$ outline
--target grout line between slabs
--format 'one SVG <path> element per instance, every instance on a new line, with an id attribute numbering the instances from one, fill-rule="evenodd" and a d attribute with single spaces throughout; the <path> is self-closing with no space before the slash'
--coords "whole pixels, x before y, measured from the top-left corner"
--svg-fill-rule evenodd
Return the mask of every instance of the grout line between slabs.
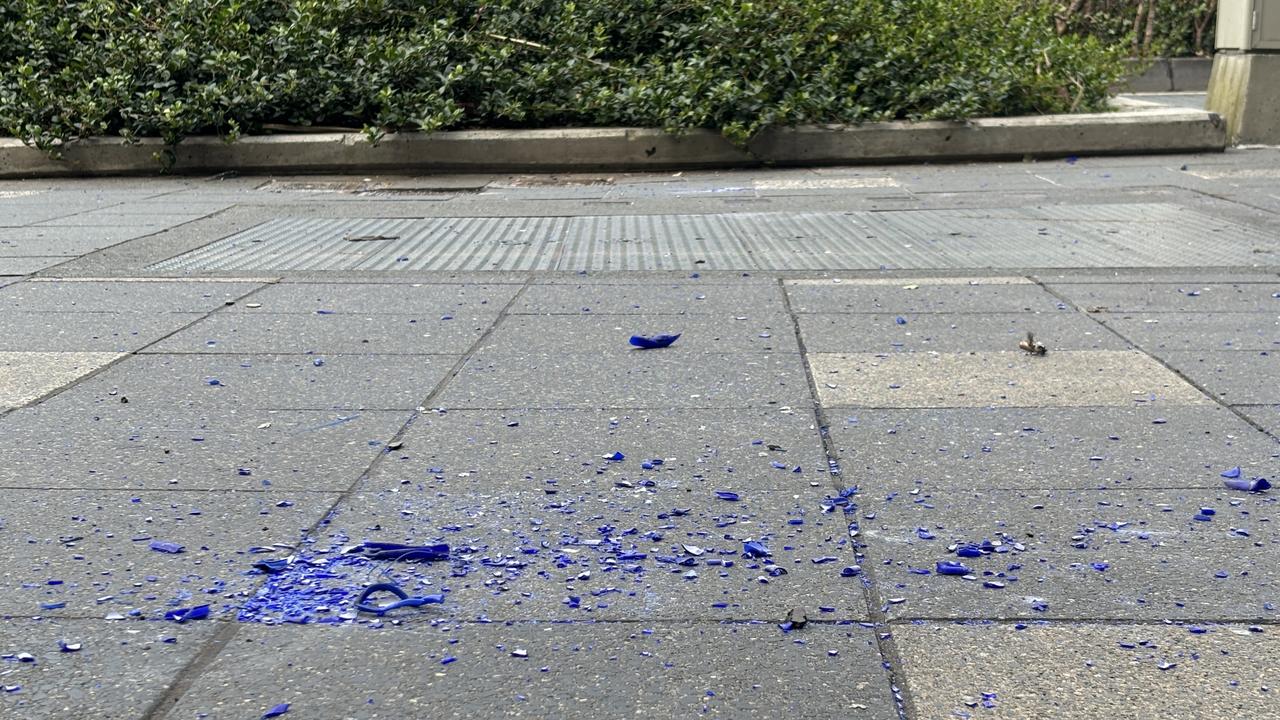
<path id="1" fill-rule="evenodd" d="M 815 419 L 827 459 L 829 473 L 831 477 L 830 487 L 837 494 L 845 490 L 837 449 L 829 434 L 825 410 L 818 401 L 818 389 L 811 368 L 806 359 L 807 353 L 804 339 L 800 331 L 799 318 L 792 308 L 783 280 L 779 278 L 778 286 L 798 344 L 803 368 Z M 891 633 L 883 633 L 873 628 L 874 639 L 885 669 L 896 711 L 901 720 L 912 717 L 912 703 L 903 672 L 904 666 Z M 887 619 L 873 576 L 869 572 L 870 563 L 865 562 L 865 550 L 867 546 L 857 537 L 849 537 L 850 546 L 854 554 L 854 562 L 863 566 L 862 575 L 859 579 L 863 592 L 863 599 L 870 622 L 875 627 L 885 627 Z"/>
<path id="2" fill-rule="evenodd" d="M 1280 436 L 1271 432 L 1236 408 L 1222 399 L 1166 361 L 1148 351 L 1114 327 L 1104 323 L 1085 311 L 1069 298 L 1054 291 L 1043 283 L 1036 281 L 1044 290 L 1077 311 L 1083 313 L 1108 332 L 1121 339 L 1195 389 L 1210 400 L 1210 404 L 1215 404 L 1225 409 L 1256 430 L 1275 440 L 1280 440 Z"/>

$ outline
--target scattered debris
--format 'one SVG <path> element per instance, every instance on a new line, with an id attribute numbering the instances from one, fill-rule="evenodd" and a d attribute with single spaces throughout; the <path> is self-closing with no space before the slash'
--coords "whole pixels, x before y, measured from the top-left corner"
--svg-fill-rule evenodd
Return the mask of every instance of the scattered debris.
<path id="1" fill-rule="evenodd" d="M 1019 342 L 1019 348 L 1033 355 L 1042 356 L 1048 352 L 1046 346 L 1035 339 L 1032 332 L 1028 331 L 1025 338 Z"/>
<path id="2" fill-rule="evenodd" d="M 344 235 L 343 240 L 350 242 L 360 242 L 387 241 L 400 239 L 400 236 L 373 234 L 367 235 Z"/>
<path id="3" fill-rule="evenodd" d="M 645 336 L 635 335 L 630 337 L 630 344 L 642 349 L 658 349 L 670 347 L 682 334 Z"/>
<path id="4" fill-rule="evenodd" d="M 444 594 L 435 594 L 423 596 L 411 596 L 396 584 L 392 583 L 377 583 L 365 588 L 358 597 L 356 601 L 356 607 L 359 612 L 371 613 L 380 616 L 393 610 L 408 607 L 417 607 L 428 604 L 440 604 L 444 602 Z M 367 603 L 368 597 L 379 592 L 388 592 L 400 599 L 396 601 L 385 605 L 372 605 Z"/>

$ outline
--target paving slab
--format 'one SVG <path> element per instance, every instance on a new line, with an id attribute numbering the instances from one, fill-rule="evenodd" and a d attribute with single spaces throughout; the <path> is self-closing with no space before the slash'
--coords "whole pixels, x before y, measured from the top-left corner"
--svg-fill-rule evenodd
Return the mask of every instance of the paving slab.
<path id="1" fill-rule="evenodd" d="M 66 227 L 70 226 L 89 227 L 123 227 L 133 229 L 147 229 L 153 232 L 200 219 L 203 215 L 165 214 L 142 214 L 117 212 L 115 208 L 78 213 L 37 223 L 39 225 L 49 227 Z"/>
<path id="2" fill-rule="evenodd" d="M 1213 401 L 1148 356 L 1135 351 L 1052 351 L 1041 357 L 1020 351 L 959 353 L 812 353 L 808 356 L 821 405 L 890 408 L 1024 406 L 1028 407 L 1132 406 L 1136 400 L 1167 405 L 1203 404 Z"/>
<path id="3" fill-rule="evenodd" d="M 977 490 L 981 489 L 1198 488 L 1209 490 L 1222 487 L 1221 471 L 1239 465 L 1255 475 L 1275 476 L 1280 468 L 1280 444 L 1220 405 L 1178 407 L 1129 407 L 889 410 L 849 410 L 829 417 L 831 435 L 843 472 L 867 490 L 877 492 Z"/>
<path id="4" fill-rule="evenodd" d="M 98 402 L 119 403 L 121 398 L 156 409 L 186 408 L 190 411 L 247 407 L 285 409 L 331 409 L 408 410 L 416 408 L 446 376 L 457 361 L 457 356 L 441 355 L 401 356 L 373 355 L 260 355 L 142 355 L 132 357 L 105 373 L 66 391 L 69 400 L 85 406 Z"/>
<path id="5" fill-rule="evenodd" d="M 7 274 L 17 274 L 22 275 L 31 274 L 73 260 L 74 256 L 23 256 L 19 257 L 7 256 L 0 256 L 0 272 Z"/>
<path id="6" fill-rule="evenodd" d="M 218 627 L 213 624 L 140 623 L 136 622 L 44 618 L 40 620 L 7 619 L 0 629 L 0 655 L 32 654 L 34 662 L 3 661 L 0 665 L 0 686 L 20 688 L 0 694 L 0 712 L 11 718 L 45 718 L 133 720 L 144 716 L 151 706 L 159 701 L 178 673 L 194 658 Z M 80 645 L 80 650 L 64 652 L 59 644 Z"/>
<path id="7" fill-rule="evenodd" d="M 781 713 L 790 718 L 861 718 L 889 720 L 899 717 L 870 631 L 856 626 L 809 626 L 802 641 L 779 632 L 773 624 L 747 625 L 615 623 L 586 625 L 530 624 L 509 625 L 453 625 L 374 632 L 358 627 L 244 627 L 165 718 L 257 718 L 269 708 L 288 701 L 291 714 L 316 718 L 513 717 L 599 718 L 602 712 L 614 716 L 773 718 Z M 353 674 L 333 657 L 366 657 L 370 675 Z M 246 674 L 261 679 L 249 685 L 241 681 Z"/>
<path id="8" fill-rule="evenodd" d="M 549 496 L 543 489 L 522 490 L 442 487 L 435 483 L 392 487 L 376 480 L 364 484 L 340 503 L 326 524 L 327 538 L 318 538 L 312 547 L 373 540 L 420 545 L 445 541 L 453 550 L 449 564 L 387 563 L 382 575 L 410 588 L 423 581 L 446 598 L 438 613 L 454 619 L 527 620 L 769 620 L 780 623 L 792 608 L 810 613 L 816 619 L 867 620 L 867 609 L 860 578 L 842 576 L 843 569 L 857 563 L 844 514 L 822 512 L 829 490 L 805 487 L 794 491 L 742 490 L 737 501 L 725 501 L 708 488 L 568 488 Z M 752 557 L 743 551 L 748 540 L 764 544 L 768 557 Z M 266 589 L 287 588 L 295 580 L 276 575 Z M 348 577 L 312 582 L 350 586 L 354 572 Z"/>
<path id="9" fill-rule="evenodd" d="M 535 285 L 528 287 L 509 311 L 514 314 L 696 314 L 760 316 L 783 313 L 785 309 L 780 291 L 775 284 L 770 287 L 703 284 L 695 281 L 677 282 L 655 282 L 650 285 L 601 285 L 594 283 L 578 285 Z"/>
<path id="10" fill-rule="evenodd" d="M 371 482 L 389 489 L 405 484 L 438 486 L 446 490 L 585 490 L 641 488 L 748 491 L 766 489 L 802 491 L 830 488 L 826 456 L 811 413 L 782 413 L 775 409 L 717 411 L 662 408 L 649 411 L 551 410 L 470 411 L 453 409 L 444 414 L 428 413 L 416 419 L 401 439 L 404 444 L 375 469 Z M 615 453 L 622 453 L 622 460 L 610 460 Z"/>
<path id="11" fill-rule="evenodd" d="M 963 352 L 1017 348 L 1028 331 L 1047 347 L 1057 350 L 1126 350 L 1130 345 L 1082 313 L 1050 312 L 1030 313 L 908 313 L 904 315 L 882 314 L 822 313 L 797 315 L 802 339 L 808 352 L 895 352 L 918 351 Z"/>
<path id="12" fill-rule="evenodd" d="M 755 272 L 709 270 L 687 271 L 651 270 L 634 270 L 623 273 L 615 272 L 562 272 L 540 273 L 533 277 L 532 286 L 607 286 L 622 285 L 661 286 L 679 286 L 678 291 L 710 285 L 724 285 L 759 289 L 765 286 L 776 288 L 778 281 L 777 275 Z M 609 292 L 604 287 L 596 292 Z"/>
<path id="13" fill-rule="evenodd" d="M 1273 405 L 1255 405 L 1233 406 L 1234 410 L 1241 413 L 1246 417 L 1274 436 L 1280 436 L 1280 404 Z"/>
<path id="14" fill-rule="evenodd" d="M 0 352 L 0 409 L 19 407 L 71 383 L 121 357 L 121 353 L 105 352 Z"/>
<path id="15" fill-rule="evenodd" d="M 943 284 L 924 284 L 907 279 L 900 284 L 866 284 L 843 280 L 789 281 L 786 285 L 792 309 L 798 313 L 962 313 L 1030 312 L 1050 312 L 1063 310 L 1060 301 L 1040 287 L 1029 282 L 1008 281 L 997 278 L 975 278 Z"/>
<path id="16" fill-rule="evenodd" d="M 1159 351 L 1157 356 L 1222 402 L 1233 404 L 1280 404 L 1280 384 L 1274 381 L 1280 377 L 1280 353 L 1272 351 L 1251 351 L 1242 349 L 1216 352 L 1194 351 Z"/>
<path id="17" fill-rule="evenodd" d="M 486 313 L 496 314 L 519 292 L 520 286 L 509 284 L 414 284 L 392 283 L 383 284 L 355 283 L 286 283 L 265 287 L 235 307 L 231 312 L 258 313 L 281 313 L 400 314 L 409 313 L 448 314 L 461 313 L 479 316 Z"/>
<path id="18" fill-rule="evenodd" d="M 21 283 L 6 287 L 0 294 L 0 309 L 30 312 L 96 312 L 111 313 L 132 312 L 143 313 L 168 312 L 187 313 L 212 311 L 238 299 L 258 287 L 260 283 L 238 282 L 202 282 L 182 281 L 160 282 L 98 281 L 42 281 Z"/>
<path id="19" fill-rule="evenodd" d="M 199 319 L 202 315 L 195 313 L 160 313 L 36 312 L 6 310 L 0 313 L 0 350 L 49 352 L 62 351 L 134 352 Z"/>
<path id="20" fill-rule="evenodd" d="M 1050 290 L 1067 298 L 1082 309 L 1096 308 L 1114 313 L 1125 312 L 1213 312 L 1280 312 L 1280 279 L 1269 283 L 1211 283 L 1207 282 L 1122 284 L 1086 284 L 1064 283 L 1046 285 Z"/>
<path id="21" fill-rule="evenodd" d="M 4 517 L 0 548 L 0 612 L 12 615 L 103 618 L 116 613 L 160 620 L 172 608 L 207 604 L 219 616 L 233 611 L 258 585 L 263 576 L 250 570 L 255 557 L 248 549 L 280 543 L 292 548 L 308 528 L 322 518 L 337 498 L 336 494 L 286 493 L 6 490 L 0 509 Z M 152 541 L 179 544 L 185 551 L 175 554 L 150 549 Z"/>
<path id="22" fill-rule="evenodd" d="M 181 421 L 153 408 L 148 418 L 104 419 L 61 408 L 36 407 L 20 410 L 0 418 L 0 487 L 52 488 L 161 489 L 345 491 L 360 477 L 409 418 L 409 412 L 287 412 L 259 413 L 236 422 Z"/>
<path id="23" fill-rule="evenodd" d="M 330 272 L 296 273 L 287 274 L 280 277 L 279 284 L 335 284 L 422 285 L 524 285 L 531 276 L 525 273 L 494 271 L 471 272 L 459 271 L 444 271 L 426 272 L 400 271 L 393 273 L 373 271 L 355 272 Z M 491 303 L 501 304 L 495 299 L 491 299 Z"/>
<path id="24" fill-rule="evenodd" d="M 212 316 L 148 348 L 146 352 L 219 354 L 254 353 L 351 353 L 420 355 L 425 354 L 461 354 L 467 351 L 494 322 L 496 315 L 454 314 L 446 310 L 445 314 L 382 314 L 352 313 L 348 314 L 244 313 L 222 313 Z"/>
<path id="25" fill-rule="evenodd" d="M 1010 624 L 963 624 L 928 623 L 893 628 L 916 717 L 927 718 L 1058 718 L 1062 719 L 1188 717 L 1223 720 L 1245 717 L 1265 717 L 1274 713 L 1273 680 L 1280 667 L 1280 649 L 1273 626 L 1227 625 L 1196 625 L 1205 632 L 1192 633 L 1187 626 L 1068 623 L 1032 624 L 1019 629 Z"/>
<path id="26" fill-rule="evenodd" d="M 64 238 L 51 236 L 42 238 L 0 240 L 0 257 L 45 256 L 76 256 L 90 253 L 119 242 L 119 240 L 106 239 L 106 240 L 89 237 L 80 237 Z"/>
<path id="27" fill-rule="evenodd" d="M 1280 350 L 1280 306 L 1275 312 L 1265 313 L 1220 312 L 1216 313 L 1137 313 L 1127 314 L 1099 313 L 1095 315 L 1098 320 L 1122 335 L 1137 346 L 1157 354 L 1165 350 Z"/>
<path id="28" fill-rule="evenodd" d="M 528 353 L 476 352 L 444 389 L 435 404 L 449 408 L 557 408 L 722 408 L 787 407 L 802 412 L 810 401 L 806 378 L 799 354 L 777 353 L 703 354 L 692 364 L 681 355 L 664 349 L 628 354 L 622 359 L 611 353 L 567 354 L 550 357 Z"/>
<path id="29" fill-rule="evenodd" d="M 667 355 L 688 357 L 710 352 L 799 352 L 793 321 L 785 315 L 692 315 L 678 316 L 651 314 L 625 316 L 584 314 L 547 316 L 512 315 L 505 317 L 484 343 L 484 347 L 502 353 L 527 352 L 548 355 L 590 348 L 618 358 L 637 353 L 652 352 L 632 346 L 628 339 L 633 335 L 681 334 L 680 340 L 662 352 Z"/>
<path id="30" fill-rule="evenodd" d="M 1123 284 L 1171 284 L 1183 286 L 1207 283 L 1213 285 L 1237 285 L 1254 283 L 1276 284 L 1277 272 L 1259 269 L 1219 270 L 1206 270 L 1202 271 L 1188 270 L 1134 269 L 1103 271 L 1091 270 L 1067 270 L 1038 273 L 1033 276 L 1037 281 L 1053 286 L 1060 284 Z"/>
<path id="31" fill-rule="evenodd" d="M 66 226 L 33 225 L 22 227 L 0 227 L 0 241 L 23 241 L 46 240 L 95 243 L 104 246 L 112 245 L 125 241 L 155 234 L 156 230 L 150 227 L 114 226 L 109 227 L 97 226 Z"/>
<path id="32" fill-rule="evenodd" d="M 1280 574 L 1271 558 L 1280 537 L 1272 526 L 1277 502 L 1271 497 L 1224 490 L 1154 490 L 968 491 L 922 492 L 918 495 L 874 495 L 860 503 L 862 533 L 873 578 L 890 618 L 1134 620 L 1273 621 L 1280 616 Z M 1002 542 L 1007 551 L 965 560 L 947 550 L 954 543 L 980 543 L 985 539 Z M 974 579 L 936 574 L 936 562 L 962 561 Z M 1216 512 L 1206 522 L 1194 519 L 1204 508 Z"/>

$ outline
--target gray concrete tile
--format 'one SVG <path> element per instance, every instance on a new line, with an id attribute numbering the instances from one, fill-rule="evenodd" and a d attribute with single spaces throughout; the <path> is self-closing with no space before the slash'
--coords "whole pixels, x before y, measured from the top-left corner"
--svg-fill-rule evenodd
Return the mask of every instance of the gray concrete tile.
<path id="1" fill-rule="evenodd" d="M 1038 313 L 908 313 L 904 315 L 882 314 L 802 314 L 797 316 L 807 352 L 890 352 L 913 351 L 963 352 L 1016 349 L 1029 330 L 1047 347 L 1057 350 L 1124 350 L 1131 346 L 1083 314 L 1054 311 Z"/>
<path id="2" fill-rule="evenodd" d="M 1132 406 L 1135 401 L 1174 405 L 1205 404 L 1213 401 L 1148 356 L 1135 351 L 1050 351 L 1046 356 L 1033 356 L 1019 350 L 995 352 L 947 353 L 810 353 L 808 357 L 822 405 L 889 408 L 1016 407 Z"/>
<path id="3" fill-rule="evenodd" d="M 483 285 L 487 286 L 508 284 L 523 285 L 530 277 L 527 273 L 496 271 L 470 272 L 466 271 L 397 271 L 393 273 L 378 271 L 350 271 L 330 272 L 294 273 L 281 276 L 279 284 L 367 284 L 390 285 L 414 284 Z M 490 304 L 499 304 L 495 298 Z"/>
<path id="4" fill-rule="evenodd" d="M 0 276 L 0 288 L 23 280 L 22 276 Z"/>
<path id="5" fill-rule="evenodd" d="M 1170 284 L 1193 287 L 1197 284 L 1235 285 L 1252 283 L 1273 284 L 1277 283 L 1277 272 L 1262 270 L 1202 271 L 1147 269 L 1105 270 L 1057 270 L 1035 274 L 1036 280 L 1052 286 L 1060 284 Z"/>
<path id="6" fill-rule="evenodd" d="M 622 360 L 611 354 L 568 354 L 550 357 L 526 353 L 508 354 L 484 350 L 472 356 L 439 396 L 437 404 L 444 407 L 495 408 L 531 407 L 618 408 L 711 408 L 790 407 L 802 412 L 811 400 L 799 354 L 700 354 L 695 360 L 681 362 L 678 354 L 655 350 L 627 354 Z"/>
<path id="7" fill-rule="evenodd" d="M 199 314 L 167 313 L 32 312 L 9 310 L 0 313 L 0 350 L 21 351 L 78 351 L 133 352 L 200 318 Z"/>
<path id="8" fill-rule="evenodd" d="M 205 216 L 201 214 L 143 213 L 125 212 L 118 206 L 88 211 L 49 220 L 38 224 L 42 226 L 53 227 L 82 226 L 87 227 L 123 227 L 152 228 L 156 231 L 194 221 Z"/>
<path id="9" fill-rule="evenodd" d="M 1274 313 L 1142 313 L 1124 314 L 1100 313 L 1095 316 L 1099 321 L 1112 328 L 1143 349 L 1156 354 L 1164 350 L 1198 350 L 1202 352 L 1218 350 L 1257 350 L 1280 349 L 1280 306 Z"/>
<path id="10" fill-rule="evenodd" d="M 518 285 L 454 284 L 342 283 L 310 284 L 291 283 L 273 285 L 264 288 L 234 308 L 233 312 L 282 313 L 307 313 L 326 312 L 347 314 L 402 313 L 456 314 L 497 313 L 520 290 Z M 248 303 L 260 304 L 261 308 L 249 308 Z"/>
<path id="11" fill-rule="evenodd" d="M 99 312 L 110 313 L 133 312 L 144 313 L 167 312 L 208 312 L 224 306 L 228 301 L 234 301 L 262 284 L 247 282 L 146 281 L 90 281 L 51 280 L 24 282 L 4 288 L 0 295 L 0 309 L 30 312 Z"/>
<path id="12" fill-rule="evenodd" d="M 106 246 L 157 233 L 157 228 L 145 226 L 65 226 L 33 225 L 22 227 L 0 227 L 0 241 L 46 241 L 76 243 L 91 243 Z"/>
<path id="13" fill-rule="evenodd" d="M 1280 404 L 1272 405 L 1256 405 L 1234 406 L 1233 409 L 1241 413 L 1250 420 L 1256 423 L 1265 430 L 1274 435 L 1280 436 Z"/>
<path id="14" fill-rule="evenodd" d="M 878 494 L 860 502 L 862 536 L 867 544 L 868 566 L 891 618 L 976 618 L 1254 621 L 1280 617 L 1280 572 L 1275 565 L 1272 551 L 1280 536 L 1273 526 L 1274 498 L 1223 490 L 1185 490 L 955 491 L 891 496 Z M 1002 540 L 1010 552 L 963 560 L 975 579 L 935 574 L 935 563 L 960 559 L 947 550 L 953 543 L 978 543 L 985 539 Z M 1217 511 L 1207 523 L 1193 519 L 1203 507 Z M 987 587 L 991 580 L 1005 587 Z"/>
<path id="15" fill-rule="evenodd" d="M 0 352 L 0 409 L 19 407 L 59 388 L 63 387 L 121 357 L 120 353 L 104 352 Z"/>
<path id="16" fill-rule="evenodd" d="M 1239 465 L 1255 475 L 1274 477 L 1280 469 L 1280 445 L 1226 409 L 1215 405 L 1189 407 L 848 410 L 830 417 L 830 434 L 845 473 L 852 478 L 867 478 L 859 484 L 875 492 L 943 491 L 1006 488 L 1030 489 L 1181 488 L 1216 489 L 1222 487 L 1221 471 Z"/>
<path id="17" fill-rule="evenodd" d="M 757 316 L 782 313 L 785 309 L 779 289 L 774 285 L 767 287 L 758 285 L 746 286 L 716 285 L 687 281 L 656 282 L 651 285 L 600 285 L 595 283 L 529 286 L 510 310 L 517 314 L 723 314 Z"/>
<path id="18" fill-rule="evenodd" d="M 467 351 L 494 322 L 496 315 L 451 314 L 316 314 L 246 312 L 216 314 L 148 348 L 148 352 L 220 354 L 234 353 L 350 353 L 393 354 L 461 354 Z"/>
<path id="19" fill-rule="evenodd" d="M 1063 310 L 1059 300 L 1038 286 L 1019 278 L 951 278 L 945 283 L 930 283 L 909 279 L 872 282 L 861 282 L 850 279 L 788 281 L 786 286 L 792 308 L 798 313 L 957 313 L 1050 312 Z"/>
<path id="20" fill-rule="evenodd" d="M 1125 312 L 1280 312 L 1280 278 L 1268 283 L 1211 283 L 1207 282 L 1187 283 L 1104 284 L 1098 283 L 1084 284 L 1064 283 L 1047 285 L 1051 290 L 1064 296 L 1083 309 L 1098 308 L 1112 313 Z"/>
<path id="21" fill-rule="evenodd" d="M 1194 351 L 1160 351 L 1155 354 L 1212 395 L 1229 404 L 1271 404 L 1280 403 L 1280 364 L 1280 353 L 1264 351 L 1230 350 L 1216 352 Z"/>
<path id="22" fill-rule="evenodd" d="M 1280 669 L 1280 652 L 1273 629 L 1234 624 L 1201 626 L 1205 633 L 1193 633 L 1185 626 L 1068 623 L 1032 624 L 1020 630 L 1009 624 L 951 624 L 930 623 L 893 628 L 915 715 L 922 718 L 1059 718 L 1064 719 L 1190 717 L 1214 720 L 1269 716 L 1275 713 L 1272 679 Z"/>
<path id="23" fill-rule="evenodd" d="M 89 253 L 111 245 L 119 241 L 103 240 L 91 237 L 62 238 L 54 236 L 50 237 L 23 239 L 0 240 L 0 257 L 59 256 L 77 256 Z"/>
<path id="24" fill-rule="evenodd" d="M 841 717 L 889 720 L 898 717 L 870 630 L 854 626 L 808 626 L 802 639 L 781 634 L 774 625 L 659 624 L 646 627 L 632 623 L 577 625 L 528 624 L 510 625 L 455 625 L 376 632 L 354 627 L 244 627 L 165 718 L 255 718 L 281 702 L 291 702 L 290 712 L 304 717 L 365 719 L 418 717 L 445 714 L 462 718 L 537 717 L 571 720 L 616 717 L 830 718 Z M 370 674 L 354 673 L 334 658 L 365 657 Z M 513 657 L 515 650 L 524 650 L 528 657 Z M 252 683 L 241 682 L 246 675 L 259 679 Z"/>
<path id="25" fill-rule="evenodd" d="M 307 528 L 321 519 L 337 498 L 337 494 L 308 493 L 250 493 L 5 490 L 0 506 L 5 523 L 0 532 L 0 611 L 5 614 L 80 617 L 99 617 L 136 610 L 142 618 L 159 619 L 171 608 L 207 604 L 218 617 L 233 612 L 260 583 L 261 574 L 248 574 L 255 557 L 249 548 L 283 543 L 292 548 Z M 184 545 L 185 552 L 174 554 L 149 549 L 152 540 Z M 65 603 L 64 607 L 44 607 L 50 604 Z"/>
<path id="26" fill-rule="evenodd" d="M 805 487 L 797 491 L 742 491 L 737 502 L 719 500 L 712 489 L 569 488 L 550 496 L 540 489 L 513 491 L 503 487 L 469 487 L 455 490 L 453 480 L 443 488 L 434 482 L 389 488 L 372 481 L 348 496 L 328 519 L 326 529 L 333 545 L 370 540 L 418 544 L 445 542 L 455 549 L 448 568 L 393 562 L 386 572 L 407 588 L 424 578 L 445 595 L 444 614 L 463 621 L 483 617 L 496 621 L 542 619 L 585 620 L 771 620 L 779 623 L 792 608 L 807 610 L 815 618 L 866 620 L 867 610 L 859 578 L 841 576 L 842 569 L 856 563 L 844 514 L 821 511 L 829 490 Z M 744 556 L 744 541 L 761 541 L 772 554 L 763 560 Z M 682 545 L 696 545 L 704 554 L 693 557 Z M 313 547 L 323 548 L 327 540 L 318 538 Z"/>
<path id="27" fill-rule="evenodd" d="M 776 276 L 758 272 L 751 273 L 738 271 L 704 270 L 694 271 L 646 270 L 638 269 L 626 272 L 555 272 L 539 273 L 533 284 L 539 286 L 612 286 L 616 285 L 669 286 L 679 285 L 681 290 L 690 287 L 695 288 L 706 285 L 729 285 L 756 288 L 765 286 L 776 287 L 779 281 Z"/>
<path id="28" fill-rule="evenodd" d="M 0 256 L 0 273 L 24 275 L 34 273 L 69 261 L 74 258 L 70 256 L 24 256 L 20 257 Z"/>
<path id="29" fill-rule="evenodd" d="M 95 402 L 118 403 L 121 396 L 164 413 L 177 408 L 200 410 L 245 407 L 284 409 L 415 409 L 456 364 L 457 356 L 303 355 L 139 355 L 67 391 L 71 400 L 86 406 Z"/>
<path id="30" fill-rule="evenodd" d="M 630 315 L 626 316 L 585 314 L 544 316 L 511 315 L 506 317 L 486 340 L 484 347 L 503 353 L 525 352 L 548 355 L 587 348 L 618 357 L 635 352 L 646 352 L 629 344 L 631 335 L 681 334 L 680 340 L 662 352 L 668 355 L 682 356 L 712 353 L 760 351 L 795 352 L 799 350 L 792 321 L 786 315 L 689 315 L 681 317 L 666 315 Z"/>
<path id="31" fill-rule="evenodd" d="M 43 405 L 14 412 L 0 418 L 0 487 L 218 490 L 343 491 L 351 487 L 408 419 L 409 412 L 260 412 L 235 422 L 211 422 L 172 419 L 162 410 L 155 410 L 143 421 L 98 418 L 60 408 L 52 410 Z"/>
<path id="32" fill-rule="evenodd" d="M 5 661 L 0 672 L 0 686 L 21 688 L 0 696 L 0 712 L 11 718 L 43 718 L 131 720 L 144 716 L 151 706 L 159 701 L 179 672 L 192 661 L 217 628 L 214 623 L 151 624 L 46 618 L 41 620 L 7 620 L 0 628 L 0 655 L 8 656 L 25 652 L 35 656 L 34 662 Z M 82 645 L 78 652 L 61 652 L 60 642 Z"/>
<path id="33" fill-rule="evenodd" d="M 372 474 L 370 483 L 388 490 L 406 483 L 457 489 L 566 490 L 656 487 L 673 490 L 803 490 L 829 487 L 825 451 L 811 415 L 781 413 L 774 409 L 721 411 L 665 409 L 641 412 L 582 410 L 512 410 L 504 412 L 453 410 L 443 414 L 429 413 L 417 418 L 403 438 L 403 448 L 392 453 Z M 622 461 L 605 460 L 618 451 L 625 455 Z M 654 458 L 663 462 L 645 469 Z"/>

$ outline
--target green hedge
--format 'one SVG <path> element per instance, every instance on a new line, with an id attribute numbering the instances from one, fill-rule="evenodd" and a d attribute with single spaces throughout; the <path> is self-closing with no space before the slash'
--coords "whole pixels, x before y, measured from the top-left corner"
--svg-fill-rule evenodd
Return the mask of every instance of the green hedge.
<path id="1" fill-rule="evenodd" d="M 0 10 L 0 129 L 50 153 L 69 140 L 99 135 L 157 136 L 172 144 L 194 133 L 219 133 L 231 139 L 275 123 L 361 127 L 374 138 L 387 131 L 480 127 L 645 126 L 716 129 L 740 143 L 767 126 L 897 119 L 936 119 L 1102 110 L 1109 85 L 1123 74 L 1120 48 L 1105 48 L 1097 40 L 1055 33 L 1049 8 L 1014 0 L 602 0 L 598 2 L 387 0 L 4 0 Z"/>

